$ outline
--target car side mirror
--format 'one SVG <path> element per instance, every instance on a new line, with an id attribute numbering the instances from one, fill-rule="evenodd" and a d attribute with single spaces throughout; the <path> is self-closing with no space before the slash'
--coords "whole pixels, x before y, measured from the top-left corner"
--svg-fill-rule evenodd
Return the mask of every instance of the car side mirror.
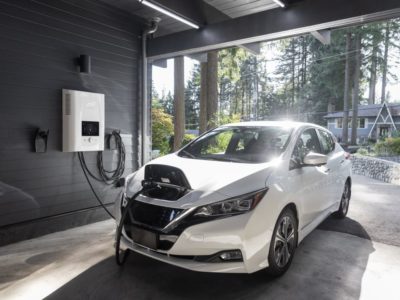
<path id="1" fill-rule="evenodd" d="M 303 165 L 306 166 L 321 166 L 327 164 L 328 158 L 327 156 L 322 154 L 316 153 L 311 152 L 304 157 L 303 161 Z"/>

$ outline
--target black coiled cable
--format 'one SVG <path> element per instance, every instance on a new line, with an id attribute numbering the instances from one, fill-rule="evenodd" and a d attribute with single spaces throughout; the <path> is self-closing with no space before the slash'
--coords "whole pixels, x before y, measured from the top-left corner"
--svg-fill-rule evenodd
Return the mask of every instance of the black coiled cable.
<path id="1" fill-rule="evenodd" d="M 122 177 L 125 170 L 125 161 L 126 153 L 124 144 L 120 135 L 118 131 L 113 131 L 109 137 L 109 139 L 114 138 L 118 152 L 118 160 L 116 168 L 113 170 L 105 170 L 103 162 L 103 152 L 99 151 L 97 155 L 97 166 L 100 177 L 95 175 L 88 169 L 83 152 L 79 152 L 78 155 L 80 161 L 87 174 L 88 174 L 94 179 L 100 182 L 102 182 L 108 185 L 111 185 L 119 181 L 120 178 Z"/>
<path id="2" fill-rule="evenodd" d="M 119 180 L 122 176 L 124 172 L 125 168 L 125 155 L 126 157 L 125 147 L 119 132 L 113 131 L 111 135 L 107 138 L 111 139 L 114 138 L 119 153 L 117 167 L 113 170 L 110 171 L 105 169 L 103 163 L 103 152 L 98 152 L 97 159 L 97 165 L 100 175 L 104 183 L 112 184 Z"/>

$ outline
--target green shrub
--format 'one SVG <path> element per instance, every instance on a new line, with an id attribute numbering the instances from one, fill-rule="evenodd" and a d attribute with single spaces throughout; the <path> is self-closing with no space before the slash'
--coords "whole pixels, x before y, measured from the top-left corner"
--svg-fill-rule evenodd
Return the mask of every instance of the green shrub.
<path id="1" fill-rule="evenodd" d="M 208 123 L 209 126 L 212 127 L 217 127 L 226 124 L 233 123 L 237 123 L 241 121 L 241 117 L 239 114 L 235 114 L 229 115 L 222 113 L 217 113 Z"/>
<path id="2" fill-rule="evenodd" d="M 182 142 L 182 147 L 186 145 L 197 137 L 196 135 L 192 134 L 185 134 Z"/>
<path id="3" fill-rule="evenodd" d="M 173 127 L 172 116 L 166 113 L 160 108 L 152 108 L 152 146 L 153 150 L 160 150 L 160 155 L 164 155 L 170 152 L 170 145 L 169 141 L 170 137 L 173 133 Z"/>
<path id="4" fill-rule="evenodd" d="M 400 131 L 398 130 L 395 130 L 394 132 L 393 130 L 391 134 L 392 138 L 400 138 Z"/>
<path id="5" fill-rule="evenodd" d="M 369 154 L 368 149 L 364 148 L 360 148 L 357 150 L 357 154 L 363 155 L 366 156 Z"/>
<path id="6" fill-rule="evenodd" d="M 398 137 L 396 138 L 387 138 L 384 140 L 377 143 L 374 148 L 375 148 L 375 152 L 379 155 L 385 156 L 388 155 L 400 155 L 400 138 Z"/>

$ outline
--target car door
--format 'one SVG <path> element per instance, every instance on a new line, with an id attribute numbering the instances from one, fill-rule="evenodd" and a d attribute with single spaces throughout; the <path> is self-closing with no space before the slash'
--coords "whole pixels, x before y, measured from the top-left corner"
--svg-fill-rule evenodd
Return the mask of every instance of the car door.
<path id="1" fill-rule="evenodd" d="M 340 171 L 342 164 L 344 161 L 344 157 L 342 149 L 336 148 L 336 144 L 334 139 L 331 134 L 327 131 L 322 129 L 317 129 L 321 147 L 322 154 L 327 155 L 328 161 L 326 167 L 327 178 L 328 182 L 327 191 L 327 195 L 329 196 L 329 200 L 330 206 L 335 207 L 335 205 L 340 199 L 344 186 L 343 181 L 341 177 Z"/>
<path id="2" fill-rule="evenodd" d="M 327 192 L 327 175 L 325 166 L 315 167 L 317 166 L 303 166 L 302 163 L 305 156 L 310 152 L 321 153 L 321 148 L 318 136 L 316 130 L 313 128 L 307 128 L 300 134 L 297 140 L 293 151 L 289 168 L 289 174 L 292 183 L 296 184 L 295 198 L 298 203 L 300 202 L 302 213 L 301 229 L 308 225 L 322 214 L 329 204 L 326 194 Z"/>

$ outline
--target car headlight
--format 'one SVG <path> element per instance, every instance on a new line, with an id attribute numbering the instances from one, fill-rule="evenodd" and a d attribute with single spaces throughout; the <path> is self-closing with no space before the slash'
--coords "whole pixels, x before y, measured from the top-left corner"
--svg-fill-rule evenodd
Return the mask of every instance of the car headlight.
<path id="1" fill-rule="evenodd" d="M 268 187 L 254 192 L 243 195 L 207 205 L 197 208 L 193 215 L 193 216 L 198 217 L 215 217 L 222 216 L 235 215 L 245 213 L 255 208 L 257 205 L 263 198 L 268 190 Z"/>

